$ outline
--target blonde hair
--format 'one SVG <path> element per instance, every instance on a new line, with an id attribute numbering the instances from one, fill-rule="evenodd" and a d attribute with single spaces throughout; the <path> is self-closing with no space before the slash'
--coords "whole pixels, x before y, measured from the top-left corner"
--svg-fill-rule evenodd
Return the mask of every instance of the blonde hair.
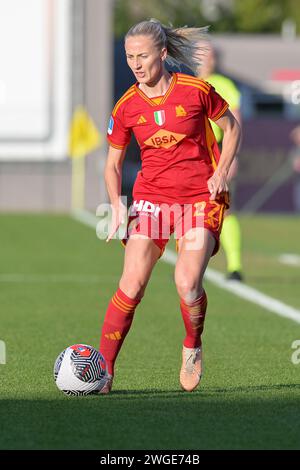
<path id="1" fill-rule="evenodd" d="M 167 62 L 172 65 L 179 66 L 183 64 L 190 68 L 195 74 L 201 64 L 201 57 L 204 52 L 200 50 L 206 48 L 199 45 L 200 41 L 207 38 L 208 27 L 203 27 L 199 28 L 183 26 L 178 28 L 168 27 L 162 24 L 157 20 L 152 18 L 151 20 L 143 21 L 131 27 L 125 36 L 125 42 L 128 37 L 142 35 L 151 36 L 154 42 L 155 47 L 159 49 L 166 48 L 167 50 Z"/>

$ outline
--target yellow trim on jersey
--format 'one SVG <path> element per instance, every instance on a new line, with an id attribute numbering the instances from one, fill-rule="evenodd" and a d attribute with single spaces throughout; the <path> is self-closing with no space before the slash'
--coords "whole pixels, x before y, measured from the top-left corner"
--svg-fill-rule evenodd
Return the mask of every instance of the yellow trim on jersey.
<path id="1" fill-rule="evenodd" d="M 201 84 L 209 90 L 211 88 L 211 84 L 204 80 L 198 77 L 193 76 L 185 74 L 178 73 L 177 76 L 178 76 L 178 80 L 187 80 L 195 82 L 199 84 Z"/>
<path id="2" fill-rule="evenodd" d="M 134 85 L 130 86 L 132 87 L 129 87 L 127 91 L 120 97 L 115 106 L 119 105 L 118 104 L 123 98 L 134 90 Z"/>
<path id="3" fill-rule="evenodd" d="M 172 79 L 172 81 L 169 87 L 169 88 L 163 98 L 160 104 L 164 104 L 174 88 L 177 82 L 177 77 L 176 73 L 174 73 Z"/>
<path id="4" fill-rule="evenodd" d="M 156 105 L 160 105 L 162 101 L 163 97 L 164 96 L 160 96 L 160 97 L 151 98 L 151 99 L 155 104 Z"/>
<path id="5" fill-rule="evenodd" d="M 204 81 L 191 76 L 178 76 L 178 82 L 176 83 L 186 85 L 193 86 L 201 90 L 206 94 L 208 94 L 211 88 L 211 85 Z"/>
<path id="6" fill-rule="evenodd" d="M 222 109 L 216 116 L 212 118 L 213 121 L 217 121 L 225 112 L 229 107 L 229 105 L 227 102 Z"/>
<path id="7" fill-rule="evenodd" d="M 143 91 L 138 88 L 138 86 L 136 86 L 136 90 L 137 92 L 146 102 L 152 106 L 156 106 L 156 105 Z"/>
<path id="8" fill-rule="evenodd" d="M 221 207 L 219 214 L 218 228 L 219 227 L 220 229 L 221 223 L 222 225 L 225 210 L 226 204 L 222 204 Z"/>
<path id="9" fill-rule="evenodd" d="M 133 86 L 129 88 L 129 89 L 118 101 L 113 109 L 112 114 L 112 116 L 115 116 L 117 112 L 117 111 L 121 105 L 122 104 L 128 99 L 136 93 L 136 91 L 134 88 L 134 84 Z"/>
<path id="10" fill-rule="evenodd" d="M 124 145 L 119 145 L 112 142 L 108 136 L 107 138 L 109 145 L 110 145 L 115 148 L 119 150 L 123 150 L 127 145 L 128 144 Z"/>
<path id="11" fill-rule="evenodd" d="M 206 141 L 208 150 L 212 165 L 213 165 L 213 169 L 216 170 L 217 166 L 217 164 L 212 148 L 215 138 L 213 132 L 211 128 L 207 117 L 205 115 L 204 119 L 205 123 L 205 129 Z"/>
<path id="12" fill-rule="evenodd" d="M 148 97 L 138 86 L 138 84 L 134 85 L 136 86 L 136 90 L 141 97 L 149 104 L 153 107 L 164 104 L 168 98 L 177 82 L 177 77 L 176 73 L 173 73 L 172 78 L 172 80 L 168 89 L 166 93 L 163 97 L 159 104 L 157 105 L 154 100 Z"/>
<path id="13" fill-rule="evenodd" d="M 210 92 L 208 91 L 207 90 L 207 89 L 195 83 L 184 81 L 178 80 L 178 82 L 177 83 L 181 85 L 190 86 L 194 87 L 201 90 L 202 91 L 207 95 Z"/>

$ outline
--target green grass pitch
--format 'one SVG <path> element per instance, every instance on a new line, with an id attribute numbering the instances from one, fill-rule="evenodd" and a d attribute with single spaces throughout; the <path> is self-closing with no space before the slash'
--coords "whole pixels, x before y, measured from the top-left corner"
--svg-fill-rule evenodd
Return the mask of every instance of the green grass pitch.
<path id="1" fill-rule="evenodd" d="M 209 304 L 204 336 L 204 376 L 200 388 L 190 394 L 181 391 L 178 378 L 181 361 L 181 346 L 184 333 L 173 277 L 173 267 L 160 261 L 155 269 L 142 304 L 138 307 L 133 325 L 118 359 L 113 391 L 109 396 L 66 397 L 57 389 L 53 379 L 53 364 L 58 354 L 69 345 L 82 342 L 98 346 L 101 326 L 107 304 L 116 288 L 122 267 L 123 249 L 116 240 L 108 244 L 97 239 L 94 231 L 65 216 L 7 214 L 0 216 L 1 231 L 0 298 L 1 314 L 0 339 L 6 343 L 7 363 L 0 366 L 0 449 L 7 449 L 300 449 L 300 365 L 294 365 L 291 360 L 293 340 L 300 339 L 300 325 L 288 319 L 282 318 L 206 282 Z M 277 261 L 280 253 L 299 253 L 300 225 L 298 217 L 242 217 L 244 266 L 247 284 L 300 310 L 300 268 L 282 265 Z M 221 252 L 209 266 L 224 271 L 224 257 Z"/>

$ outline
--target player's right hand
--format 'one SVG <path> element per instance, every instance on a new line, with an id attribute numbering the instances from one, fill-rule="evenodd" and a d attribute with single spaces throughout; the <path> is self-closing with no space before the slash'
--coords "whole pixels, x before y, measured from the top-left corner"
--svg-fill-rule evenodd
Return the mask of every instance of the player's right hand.
<path id="1" fill-rule="evenodd" d="M 125 205 L 120 201 L 116 204 L 115 205 L 111 204 L 112 212 L 112 216 L 111 220 L 110 229 L 106 242 L 109 242 L 114 236 L 118 230 L 121 224 L 125 223 L 127 215 L 127 209 Z"/>

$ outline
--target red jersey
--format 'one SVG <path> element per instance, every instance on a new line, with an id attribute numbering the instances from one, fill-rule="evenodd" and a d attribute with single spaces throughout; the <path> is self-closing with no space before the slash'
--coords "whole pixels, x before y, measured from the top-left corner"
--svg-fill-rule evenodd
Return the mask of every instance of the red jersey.
<path id="1" fill-rule="evenodd" d="M 212 175 L 218 163 L 220 155 L 216 141 L 208 119 L 218 120 L 228 108 L 228 104 L 214 89 L 210 84 L 200 79 L 181 73 L 173 73 L 172 80 L 167 92 L 163 97 L 149 98 L 139 89 L 138 83 L 131 86 L 114 107 L 110 120 L 107 137 L 110 145 L 120 149 L 125 148 L 129 142 L 133 131 L 141 151 L 142 168 L 138 174 L 133 190 L 133 199 L 146 198 L 159 203 L 176 203 L 183 204 L 191 202 L 198 196 L 204 193 L 208 194 L 207 181 Z"/>

